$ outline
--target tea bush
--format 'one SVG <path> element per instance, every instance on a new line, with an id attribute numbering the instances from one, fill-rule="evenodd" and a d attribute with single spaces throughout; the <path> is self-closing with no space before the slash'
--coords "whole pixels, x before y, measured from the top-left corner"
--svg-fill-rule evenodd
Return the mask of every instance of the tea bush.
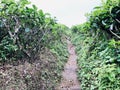
<path id="1" fill-rule="evenodd" d="M 56 86 L 60 81 L 61 77 L 61 72 L 63 69 L 64 64 L 67 60 L 68 56 L 66 40 L 68 28 L 67 26 L 60 24 L 57 23 L 55 18 L 51 17 L 52 16 L 48 13 L 44 13 L 42 10 L 38 10 L 36 6 L 32 4 L 32 8 L 27 6 L 31 3 L 29 1 L 25 0 L 1 0 L 0 3 L 0 85 L 1 89 L 0 90 L 9 90 L 13 89 L 22 90 L 54 90 Z"/>
<path id="2" fill-rule="evenodd" d="M 79 65 L 78 74 L 78 78 L 80 81 L 82 90 L 119 90 L 120 88 L 120 60 L 119 62 L 120 56 L 120 48 L 119 35 L 120 33 L 119 28 L 120 30 L 119 18 L 120 12 L 119 14 L 120 1 L 118 0 L 102 0 L 102 2 L 101 6 L 95 7 L 93 11 L 89 14 L 87 14 L 88 21 L 86 23 L 72 27 L 71 29 L 74 33 L 76 28 L 77 28 L 77 33 L 75 33 L 72 35 L 71 35 L 73 38 L 73 42 L 76 46 L 77 47 L 76 50 L 78 57 L 78 67 Z"/>
<path id="3" fill-rule="evenodd" d="M 29 59 L 34 58 L 38 56 L 42 48 L 46 47 L 52 42 L 54 42 L 54 40 L 60 39 L 61 35 L 61 33 L 60 35 L 62 29 L 57 28 L 54 27 L 58 26 L 58 25 L 55 19 L 50 16 L 51 15 L 47 13 L 43 13 L 43 11 L 42 10 L 38 10 L 36 6 L 34 4 L 31 8 L 26 5 L 30 4 L 31 3 L 26 0 L 17 0 L 19 1 L 13 0 L 1 0 L 0 7 L 0 45 L 1 47 L 5 47 L 7 48 L 5 52 L 5 48 L 1 48 L 0 51 L 0 60 L 3 61 L 14 57 L 15 58 L 22 58 L 27 56 Z M 8 43 L 4 44 L 5 40 Z M 10 53 L 13 53 L 11 56 Z M 61 26 L 59 27 L 61 28 Z M 8 50 L 9 48 L 9 52 Z"/>

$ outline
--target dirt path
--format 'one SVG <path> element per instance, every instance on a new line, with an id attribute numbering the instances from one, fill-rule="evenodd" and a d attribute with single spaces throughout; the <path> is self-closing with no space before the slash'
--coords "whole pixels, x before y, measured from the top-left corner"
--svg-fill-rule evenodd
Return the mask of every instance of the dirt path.
<path id="1" fill-rule="evenodd" d="M 58 90 L 80 90 L 80 85 L 77 79 L 77 72 L 76 74 L 77 66 L 77 60 L 76 62 L 77 57 L 75 52 L 75 48 L 68 39 L 67 44 L 68 42 L 68 50 L 70 55 L 68 61 L 65 66 L 64 69 L 63 73 L 62 74 L 62 78 L 59 88 L 58 86 Z"/>

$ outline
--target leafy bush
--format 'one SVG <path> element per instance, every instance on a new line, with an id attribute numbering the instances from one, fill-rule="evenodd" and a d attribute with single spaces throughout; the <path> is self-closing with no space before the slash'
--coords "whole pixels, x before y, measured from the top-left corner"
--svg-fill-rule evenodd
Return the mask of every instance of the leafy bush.
<path id="1" fill-rule="evenodd" d="M 79 68 L 78 73 L 78 78 L 80 81 L 82 90 L 119 90 L 120 88 L 120 45 L 119 37 L 120 33 L 120 24 L 119 20 L 120 12 L 119 14 L 120 8 L 120 1 L 118 0 L 103 0 L 101 6 L 95 8 L 91 13 L 87 15 L 88 21 L 85 23 L 80 25 L 74 26 L 77 27 L 77 33 L 75 33 L 72 35 L 74 44 L 75 44 L 77 48 L 76 51 L 78 55 L 78 64 Z M 72 28 L 73 32 L 74 32 L 76 28 Z"/>
<path id="2" fill-rule="evenodd" d="M 10 52 L 2 53 L 5 51 L 1 49 L 1 53 L 0 55 L 2 55 L 0 58 L 1 60 L 9 58 L 5 56 L 7 56 L 7 55 L 14 52 L 16 56 L 14 56 L 14 54 L 11 56 L 10 54 L 9 57 L 10 57 L 23 57 L 27 55 L 29 58 L 33 58 L 37 57 L 41 50 L 43 48 L 47 46 L 52 42 L 57 39 L 58 39 L 59 33 L 61 29 L 57 30 L 58 29 L 54 28 L 57 24 L 55 19 L 53 18 L 51 18 L 50 14 L 44 14 L 42 10 L 38 10 L 36 6 L 34 4 L 32 8 L 26 6 L 31 3 L 26 0 L 14 1 L 16 0 L 2 0 L 0 4 L 0 42 L 3 46 L 3 42 L 1 42 L 6 40 L 5 37 L 6 37 L 11 40 L 12 40 L 12 44 L 14 48 L 15 47 L 18 49 L 13 50 Z M 9 43 L 5 45 L 9 45 L 11 43 Z M 8 48 L 10 48 L 9 46 Z"/>
<path id="3" fill-rule="evenodd" d="M 91 26 L 91 30 L 94 30 L 94 33 L 97 29 L 104 30 L 100 32 L 103 32 L 104 31 L 108 33 L 110 38 L 112 36 L 113 36 L 118 39 L 120 39 L 119 35 L 120 31 L 119 30 L 120 26 L 120 22 L 119 17 L 120 19 L 119 15 L 120 17 L 120 11 L 119 13 L 120 9 L 120 1 L 118 0 L 102 0 L 102 5 L 94 8 L 94 10 L 89 14 L 88 15 L 88 21 L 89 21 Z"/>
<path id="4" fill-rule="evenodd" d="M 64 25 L 58 24 L 55 19 L 51 17 L 49 13 L 43 13 L 43 11 L 42 10 L 38 10 L 36 6 L 34 4 L 31 8 L 27 6 L 31 3 L 26 0 L 1 0 L 0 7 L 0 65 L 2 61 L 4 65 L 5 66 L 1 66 L 1 68 L 5 69 L 5 73 L 1 71 L 0 76 L 1 82 L 0 80 L 0 85 L 2 90 L 9 89 L 15 89 L 23 90 L 21 89 L 28 90 L 40 90 L 38 89 L 45 90 L 54 90 L 57 83 L 60 81 L 61 77 L 61 72 L 63 69 L 64 63 L 66 62 L 67 58 L 68 55 L 66 41 L 65 43 L 66 32 L 69 28 Z M 11 62 L 6 64 L 5 63 L 10 61 L 13 60 L 20 60 L 12 62 L 12 66 L 11 64 L 10 66 Z M 28 60 L 29 59 L 33 60 L 33 62 L 31 63 L 27 62 Z M 6 70 L 6 66 L 11 67 L 7 70 Z M 17 66 L 13 65 L 14 62 Z M 5 79 L 4 75 L 6 75 Z M 22 62 L 22 65 L 18 65 L 21 64 Z"/>
<path id="5" fill-rule="evenodd" d="M 14 52 L 18 50 L 17 46 L 13 43 L 13 40 L 7 37 L 3 37 L 5 38 L 1 41 L 0 48 L 0 58 L 1 56 L 0 61 L 4 61 L 4 63 L 6 59 L 12 56 L 14 56 L 15 53 Z"/>
<path id="6" fill-rule="evenodd" d="M 119 41 L 115 41 L 114 39 L 105 41 L 104 38 L 101 42 L 101 39 L 98 40 L 90 35 L 89 36 L 89 31 L 86 35 L 86 33 L 82 34 L 74 34 L 73 37 L 74 37 L 73 41 L 77 48 L 76 47 L 76 51 L 78 56 L 78 67 L 79 65 L 78 74 L 78 79 L 80 80 L 81 84 L 81 86 L 82 90 L 118 90 L 120 89 L 119 85 L 120 81 L 119 78 L 120 80 L 119 74 L 120 76 L 119 67 L 119 54 L 115 54 L 119 52 Z"/>

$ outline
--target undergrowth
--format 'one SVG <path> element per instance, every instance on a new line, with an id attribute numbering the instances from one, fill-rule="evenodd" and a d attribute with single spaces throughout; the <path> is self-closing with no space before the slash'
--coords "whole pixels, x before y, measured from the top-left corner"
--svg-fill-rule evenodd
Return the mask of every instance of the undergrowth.
<path id="1" fill-rule="evenodd" d="M 71 28 L 72 32 L 71 37 L 72 35 L 73 41 L 72 39 L 73 43 L 77 46 L 76 50 L 78 57 L 78 64 L 79 68 L 78 73 L 78 79 L 80 80 L 81 84 L 81 89 L 84 90 L 120 90 L 120 16 L 120 1 L 118 0 L 101 0 L 101 5 L 94 8 L 91 13 L 87 14 L 87 22 L 83 23 L 84 24 L 74 26 Z"/>
<path id="2" fill-rule="evenodd" d="M 73 43 L 74 43 L 76 47 L 76 51 L 78 56 L 78 65 L 79 69 L 78 70 L 78 78 L 81 83 L 81 86 L 82 90 L 119 90 L 120 88 L 120 79 L 119 74 L 120 76 L 119 58 L 119 54 L 115 54 L 119 51 L 119 40 L 118 42 L 113 40 L 96 40 L 96 38 L 91 36 L 88 34 L 74 34 L 73 37 Z"/>

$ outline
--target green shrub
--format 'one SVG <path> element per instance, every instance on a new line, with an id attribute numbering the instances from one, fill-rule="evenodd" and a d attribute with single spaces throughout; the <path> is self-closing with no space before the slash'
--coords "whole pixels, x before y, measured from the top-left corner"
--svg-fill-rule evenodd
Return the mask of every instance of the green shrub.
<path id="1" fill-rule="evenodd" d="M 57 24 L 55 19 L 50 16 L 51 15 L 47 13 L 43 13 L 43 11 L 42 10 L 38 10 L 36 6 L 34 4 L 31 8 L 26 6 L 31 3 L 26 0 L 18 0 L 20 1 L 12 0 L 2 0 L 0 4 L 0 44 L 2 44 L 3 46 L 2 40 L 3 42 L 5 37 L 6 37 L 14 42 L 12 42 L 13 47 L 17 47 L 17 50 L 14 51 L 14 54 L 16 52 L 15 56 L 13 55 L 15 54 L 11 55 L 13 56 L 9 55 L 9 57 L 27 57 L 26 56 L 30 58 L 34 58 L 38 56 L 42 48 L 46 47 L 50 44 L 56 40 L 60 39 L 61 35 L 61 33 L 60 35 L 62 29 L 58 29 L 62 27 L 54 28 L 59 24 Z M 6 55 L 3 55 L 6 53 L 2 53 L 4 52 L 4 50 L 0 49 L 1 53 L 2 56 L 0 58 L 2 59 L 3 57 L 7 59 Z M 6 50 L 7 54 L 10 54 L 13 52 L 7 52 Z M 8 43 L 8 45 L 10 44 L 12 43 Z"/>

